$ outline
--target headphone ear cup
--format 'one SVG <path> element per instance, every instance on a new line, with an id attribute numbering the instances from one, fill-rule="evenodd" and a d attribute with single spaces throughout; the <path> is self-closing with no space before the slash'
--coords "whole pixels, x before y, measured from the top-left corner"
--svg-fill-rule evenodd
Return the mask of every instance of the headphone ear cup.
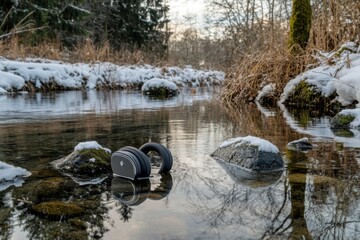
<path id="1" fill-rule="evenodd" d="M 141 172 L 138 178 L 149 178 L 151 172 L 151 168 L 150 163 L 148 156 L 138 149 L 134 147 L 128 146 L 127 146 L 120 149 L 122 151 L 126 151 L 132 153 L 139 161 L 141 169 Z"/>
<path id="2" fill-rule="evenodd" d="M 162 160 L 162 164 L 158 173 L 166 173 L 170 171 L 172 167 L 173 163 L 173 158 L 171 152 L 164 146 L 158 143 L 150 142 L 151 143 L 147 143 L 141 146 L 140 149 L 144 154 L 148 154 L 150 151 L 154 151 L 158 153 L 160 156 Z"/>
<path id="3" fill-rule="evenodd" d="M 121 177 L 133 180 L 138 178 L 140 176 L 141 172 L 141 166 L 137 157 L 133 154 L 127 151 L 117 150 L 119 151 L 114 152 L 111 157 L 111 166 L 113 173 Z"/>

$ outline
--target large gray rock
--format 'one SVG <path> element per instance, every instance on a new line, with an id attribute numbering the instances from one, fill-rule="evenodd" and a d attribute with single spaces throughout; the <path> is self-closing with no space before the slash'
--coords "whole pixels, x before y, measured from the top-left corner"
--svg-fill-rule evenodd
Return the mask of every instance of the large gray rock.
<path id="1" fill-rule="evenodd" d="M 281 156 L 277 147 L 268 141 L 255 137 L 250 136 L 246 137 L 242 137 L 234 139 L 231 139 L 223 143 L 211 156 L 218 159 L 237 165 L 249 171 L 258 172 L 266 172 L 280 170 L 284 169 L 284 162 Z"/>

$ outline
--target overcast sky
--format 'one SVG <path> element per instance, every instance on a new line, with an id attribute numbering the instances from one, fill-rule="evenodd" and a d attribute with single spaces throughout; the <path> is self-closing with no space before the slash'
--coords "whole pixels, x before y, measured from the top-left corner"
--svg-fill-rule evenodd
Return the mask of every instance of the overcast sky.
<path id="1" fill-rule="evenodd" d="M 183 23 L 185 15 L 186 16 L 190 16 L 188 15 L 196 16 L 198 24 L 201 25 L 201 24 L 203 20 L 203 15 L 205 11 L 205 7 L 204 0 L 169 0 L 170 10 L 170 16 L 171 20 L 175 23 Z"/>

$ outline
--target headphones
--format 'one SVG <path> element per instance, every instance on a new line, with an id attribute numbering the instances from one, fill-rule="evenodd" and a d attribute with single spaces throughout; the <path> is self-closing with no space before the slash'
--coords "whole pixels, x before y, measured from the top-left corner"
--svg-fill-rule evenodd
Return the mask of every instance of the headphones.
<path id="1" fill-rule="evenodd" d="M 161 165 L 160 169 L 158 173 L 167 173 L 171 170 L 173 163 L 173 158 L 171 152 L 164 146 L 158 143 L 151 142 L 143 145 L 138 149 L 131 146 L 127 146 L 120 149 L 112 154 L 111 159 L 111 167 L 114 174 L 120 177 L 132 180 L 141 180 L 150 178 L 151 169 L 149 156 L 147 155 L 150 151 L 154 151 L 160 156 L 161 160 Z"/>

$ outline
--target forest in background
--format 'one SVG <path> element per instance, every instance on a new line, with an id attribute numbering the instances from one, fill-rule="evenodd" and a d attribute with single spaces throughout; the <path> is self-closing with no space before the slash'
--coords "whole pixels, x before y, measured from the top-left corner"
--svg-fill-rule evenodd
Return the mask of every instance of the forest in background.
<path id="1" fill-rule="evenodd" d="M 359 42 L 360 18 L 360 2 L 349 0 L 297 0 L 297 2 L 310 2 L 312 14 L 310 35 L 307 46 L 301 54 L 293 55 L 289 49 L 290 23 L 293 1 L 283 0 L 208 0 L 206 19 L 201 29 L 195 27 L 196 16 L 187 16 L 182 23 L 171 23 L 168 2 L 164 0 L 128 0 L 124 1 L 108 0 L 99 1 L 89 0 L 44 1 L 40 0 L 0 0 L 0 54 L 5 57 L 14 58 L 23 57 L 40 57 L 73 62 L 109 61 L 121 64 L 148 63 L 155 65 L 191 65 L 195 67 L 213 68 L 225 71 L 228 79 L 223 96 L 224 101 L 236 103 L 244 99 L 252 101 L 260 87 L 268 83 L 275 83 L 280 90 L 289 80 L 303 71 L 314 62 L 314 54 L 324 51 L 332 51 L 347 41 Z"/>

